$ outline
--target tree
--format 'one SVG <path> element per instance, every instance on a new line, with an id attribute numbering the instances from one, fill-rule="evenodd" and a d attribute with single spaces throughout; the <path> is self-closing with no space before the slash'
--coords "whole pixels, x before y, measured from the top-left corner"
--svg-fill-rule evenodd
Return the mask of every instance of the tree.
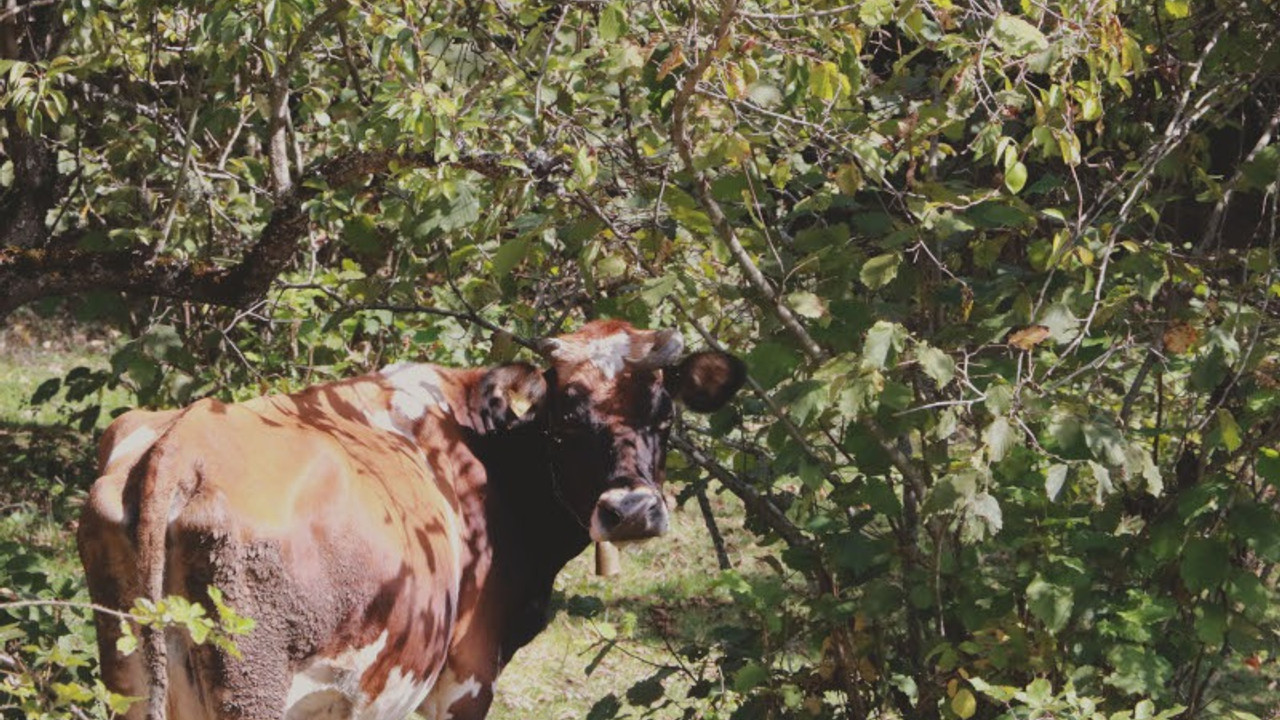
<path id="1" fill-rule="evenodd" d="M 0 230 L 0 313 L 51 296 L 86 296 L 79 307 L 131 324 L 137 338 L 112 360 L 118 375 L 147 404 L 183 402 L 205 393 L 236 397 L 351 372 L 406 354 L 450 362 L 507 359 L 527 340 L 597 313 L 686 327 L 706 343 L 742 349 L 752 366 L 752 400 L 678 436 L 688 494 L 724 489 L 741 496 L 763 541 L 777 549 L 777 576 L 726 575 L 745 611 L 740 630 L 714 650 L 729 684 L 671 705 L 740 716 L 862 716 L 881 707 L 921 716 L 1080 711 L 1154 701 L 1203 717 L 1259 707 L 1260 666 L 1274 654 L 1280 426 L 1276 342 L 1277 21 L 1266 4 L 1101 2 L 1089 4 L 906 2 L 437 2 L 418 7 L 393 2 L 31 3 L 4 10 L 5 224 Z"/>

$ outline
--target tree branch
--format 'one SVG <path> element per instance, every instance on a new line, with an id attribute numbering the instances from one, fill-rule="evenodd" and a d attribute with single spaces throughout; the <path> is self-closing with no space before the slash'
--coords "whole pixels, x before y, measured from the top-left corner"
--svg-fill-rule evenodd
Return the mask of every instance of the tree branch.
<path id="1" fill-rule="evenodd" d="M 798 527 L 768 498 L 760 493 L 747 482 L 724 468 L 708 456 L 682 433 L 672 433 L 670 442 L 688 458 L 739 497 L 750 512 L 767 525 L 790 546 L 817 552 L 816 544 Z"/>
<path id="2" fill-rule="evenodd" d="M 300 60 L 305 49 L 320 30 L 348 8 L 348 3 L 344 0 L 339 0 L 329 6 L 302 29 L 292 45 L 287 55 L 271 79 L 270 108 L 268 131 L 268 157 L 272 180 L 272 188 L 277 197 L 283 197 L 293 190 L 293 180 L 289 163 L 288 129 L 290 124 L 290 113 L 288 105 L 290 90 L 290 76 Z"/>
<path id="3" fill-rule="evenodd" d="M 55 155 L 43 138 L 30 135 L 20 124 L 12 111 L 5 111 L 4 117 L 7 134 L 3 144 L 4 152 L 13 162 L 14 179 L 12 185 L 0 195 L 0 217 L 4 218 L 3 227 L 0 231 L 0 246 L 36 247 L 46 234 L 44 227 L 46 215 L 57 203 L 60 198 L 56 188 L 59 177 Z"/>
<path id="4" fill-rule="evenodd" d="M 694 194 L 706 212 L 718 235 L 728 248 L 754 290 L 768 300 L 778 319 L 797 341 L 810 360 L 819 361 L 826 358 L 826 352 L 811 336 L 756 265 L 741 242 L 733 226 L 712 194 L 710 178 L 695 165 L 686 120 L 688 106 L 698 84 L 711 65 L 718 49 L 728 36 L 732 28 L 739 0 L 723 0 L 720 17 L 710 46 L 704 50 L 697 64 L 684 78 L 672 106 L 672 118 L 671 137 L 686 169 L 692 177 Z"/>
<path id="5" fill-rule="evenodd" d="M 205 262 L 180 260 L 169 256 L 156 256 L 148 247 L 119 252 L 96 252 L 76 249 L 76 242 L 86 231 L 76 230 L 31 246 L 0 246 L 0 319 L 24 304 L 43 297 L 95 290 L 113 290 L 151 297 L 162 297 L 223 306 L 242 307 L 265 295 L 275 278 L 286 269 L 297 253 L 299 240 L 309 230 L 309 219 L 302 206 L 319 193 L 319 187 L 338 187 L 385 171 L 394 164 L 423 168 L 440 164 L 430 153 L 403 154 L 389 151 L 349 152 L 319 163 L 277 203 L 257 241 L 234 266 L 220 267 Z M 492 177 L 509 173 L 493 155 L 476 155 L 449 163 Z"/>

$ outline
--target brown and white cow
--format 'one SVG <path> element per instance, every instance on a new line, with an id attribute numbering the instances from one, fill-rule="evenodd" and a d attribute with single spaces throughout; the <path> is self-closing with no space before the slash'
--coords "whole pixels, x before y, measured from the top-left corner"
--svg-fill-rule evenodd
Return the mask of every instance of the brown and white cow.
<path id="1" fill-rule="evenodd" d="M 493 698 L 493 682 L 514 653 L 546 626 L 554 576 L 592 540 L 638 540 L 662 534 L 668 525 L 662 487 L 666 437 L 677 399 L 695 411 L 709 412 L 727 403 L 746 377 L 741 361 L 716 351 L 683 356 L 683 342 L 675 331 L 641 331 L 619 321 L 599 321 L 543 344 L 547 370 L 520 363 L 485 369 L 453 369 L 400 363 L 375 374 L 236 404 L 204 399 L 181 411 L 127 413 L 109 428 L 100 448 L 101 472 L 84 510 L 77 540 L 94 602 L 125 610 L 138 598 L 177 594 L 208 604 L 207 587 L 216 585 L 239 612 L 257 620 L 255 630 L 239 640 L 240 661 L 175 629 L 145 638 L 146 652 L 123 656 L 116 650 L 119 621 L 98 615 L 99 644 L 105 681 L 114 691 L 151 698 L 134 706 L 130 717 L 275 719 L 358 718 L 398 720 L 416 710 L 429 719 L 483 719 Z"/>

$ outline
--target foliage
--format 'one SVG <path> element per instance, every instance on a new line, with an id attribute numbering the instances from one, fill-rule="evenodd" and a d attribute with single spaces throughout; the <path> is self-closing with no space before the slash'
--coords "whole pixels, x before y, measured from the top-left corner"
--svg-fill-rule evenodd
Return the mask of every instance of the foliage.
<path id="1" fill-rule="evenodd" d="M 136 651 L 138 642 L 134 626 L 183 629 L 195 644 L 211 643 L 239 657 L 233 637 L 251 632 L 254 620 L 240 616 L 223 602 L 218 588 L 209 587 L 209 595 L 216 609 L 217 619 L 208 616 L 203 606 L 174 595 L 155 602 L 141 598 L 128 613 L 121 613 L 80 601 L 59 600 L 75 592 L 67 578 L 51 599 L 0 602 L 0 622 L 11 617 L 18 621 L 0 626 L 0 643 L 17 645 L 18 653 L 4 655 L 0 675 L 0 710 L 21 712 L 25 718 L 110 717 L 124 713 L 139 699 L 114 693 L 85 669 L 94 667 L 91 626 L 76 614 L 64 615 L 60 610 L 95 611 L 119 615 L 123 633 L 117 648 L 127 655 Z M 19 570 L 12 576 L 17 588 L 27 595 L 48 597 L 39 583 L 40 574 L 29 575 Z M 7 571 L 30 566 L 30 555 L 19 546 L 2 548 L 9 561 Z"/>
<path id="2" fill-rule="evenodd" d="M 1 308 L 68 291 L 129 290 L 131 300 L 100 292 L 70 306 L 133 331 L 101 383 L 127 387 L 147 406 L 285 390 L 406 357 L 453 363 L 500 362 L 515 356 L 521 342 L 598 314 L 672 326 L 745 353 L 755 382 L 740 407 L 685 426 L 670 475 L 689 490 L 709 481 L 740 496 L 771 559 L 772 575 L 727 574 L 721 581 L 742 609 L 701 652 L 717 680 L 672 698 L 657 675 L 595 707 L 592 718 L 624 713 L 742 717 L 1079 715 L 1153 717 L 1181 706 L 1188 718 L 1269 712 L 1265 683 L 1276 672 L 1279 452 L 1276 253 L 1277 18 L 1268 5 L 1201 2 L 994 3 L 909 0 L 778 2 L 440 2 L 413 8 L 389 2 L 170 3 L 86 0 L 57 7 L 55 47 L 6 62 L 6 206 L 19 213 L 31 187 L 53 188 L 36 232 L 16 221 L 4 235 L 0 272 L 16 273 Z"/>

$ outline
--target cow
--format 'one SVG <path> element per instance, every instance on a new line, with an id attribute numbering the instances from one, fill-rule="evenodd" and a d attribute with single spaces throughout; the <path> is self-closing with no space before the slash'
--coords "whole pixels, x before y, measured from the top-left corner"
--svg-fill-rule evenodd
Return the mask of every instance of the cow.
<path id="1" fill-rule="evenodd" d="M 186 631 L 141 629 L 143 653 L 122 654 L 117 648 L 121 621 L 105 612 L 95 616 L 104 682 L 115 692 L 147 699 L 132 706 L 127 717 L 154 720 L 351 718 L 397 720 L 416 710 L 430 720 L 478 720 L 486 716 L 501 669 L 548 623 L 554 577 L 593 541 L 641 540 L 662 535 L 669 524 L 663 486 L 666 440 L 678 402 L 695 412 L 711 412 L 726 404 L 746 380 L 743 362 L 721 351 L 685 353 L 682 337 L 674 330 L 642 330 L 618 320 L 602 320 L 538 344 L 547 367 L 521 363 L 465 370 L 402 362 L 372 374 L 233 404 L 205 398 L 181 410 L 128 412 L 109 426 L 99 447 L 100 476 L 86 498 L 77 539 L 92 601 L 106 608 L 125 612 L 139 599 L 179 595 L 210 607 L 210 586 L 257 626 L 237 642 L 240 659 L 211 644 L 195 644 Z"/>

